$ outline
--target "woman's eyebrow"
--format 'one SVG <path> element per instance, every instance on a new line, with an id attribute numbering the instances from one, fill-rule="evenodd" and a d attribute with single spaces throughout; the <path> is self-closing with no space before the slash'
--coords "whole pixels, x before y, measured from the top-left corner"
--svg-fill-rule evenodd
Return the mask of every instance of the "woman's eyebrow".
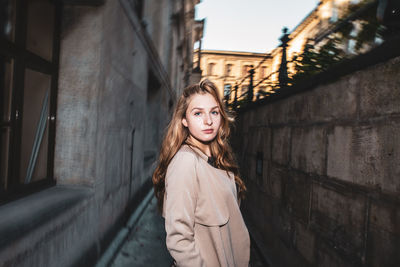
<path id="1" fill-rule="evenodd" d="M 194 107 L 194 108 L 193 107 L 191 111 L 195 110 L 196 109 L 201 110 L 205 110 L 202 108 L 198 107 Z"/>
<path id="2" fill-rule="evenodd" d="M 195 110 L 196 109 L 200 110 L 204 110 L 204 108 L 198 107 L 194 107 L 194 109 L 193 107 L 191 111 Z M 212 110 L 216 108 L 219 108 L 218 104 L 217 106 L 211 107 L 210 110 Z"/>

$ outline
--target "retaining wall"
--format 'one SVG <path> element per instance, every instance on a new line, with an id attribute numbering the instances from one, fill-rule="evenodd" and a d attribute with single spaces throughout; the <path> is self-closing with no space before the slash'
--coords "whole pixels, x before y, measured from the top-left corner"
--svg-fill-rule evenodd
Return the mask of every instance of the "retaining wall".
<path id="1" fill-rule="evenodd" d="M 248 225 L 254 227 L 268 252 L 269 260 L 276 266 L 400 266 L 400 99 L 400 56 L 338 78 L 329 83 L 320 84 L 309 90 L 260 105 L 256 105 L 239 113 L 235 135 L 232 140 L 248 190 L 247 198 L 242 205 Z"/>

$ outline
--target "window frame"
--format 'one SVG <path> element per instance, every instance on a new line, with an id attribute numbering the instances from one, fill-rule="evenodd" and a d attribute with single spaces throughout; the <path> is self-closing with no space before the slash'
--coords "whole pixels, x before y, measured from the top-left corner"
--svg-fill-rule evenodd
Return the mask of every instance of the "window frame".
<path id="1" fill-rule="evenodd" d="M 225 65 L 225 76 L 230 77 L 234 76 L 232 74 L 232 72 L 233 64 L 229 63 Z"/>
<path id="2" fill-rule="evenodd" d="M 210 62 L 209 64 L 208 62 L 207 69 L 207 75 L 210 76 L 214 76 L 215 74 L 214 75 L 214 70 L 216 63 L 212 62 Z"/>
<path id="3" fill-rule="evenodd" d="M 232 91 L 233 86 L 231 85 L 233 84 L 226 83 L 228 84 L 224 84 L 223 96 L 225 99 L 229 97 Z"/>
<path id="4" fill-rule="evenodd" d="M 13 60 L 11 79 L 12 79 L 10 111 L 10 121 L 3 121 L 3 115 L 0 122 L 1 130 L 9 129 L 10 133 L 7 167 L 8 165 L 7 182 L 7 188 L 0 188 L 0 204 L 4 203 L 51 186 L 55 184 L 54 169 L 55 132 L 56 120 L 57 100 L 60 44 L 61 17 L 62 7 L 61 1 L 50 1 L 54 6 L 54 21 L 52 47 L 52 56 L 51 60 L 47 60 L 40 56 L 28 50 L 27 45 L 28 1 L 16 0 L 15 11 L 15 17 L 14 40 L 10 40 L 0 37 L 0 56 Z M 19 182 L 21 153 L 22 123 L 24 117 L 23 104 L 25 76 L 26 68 L 50 76 L 50 88 L 48 118 L 47 117 L 49 135 L 48 136 L 46 178 L 26 184 Z M 3 108 L 0 112 L 3 114 Z"/>

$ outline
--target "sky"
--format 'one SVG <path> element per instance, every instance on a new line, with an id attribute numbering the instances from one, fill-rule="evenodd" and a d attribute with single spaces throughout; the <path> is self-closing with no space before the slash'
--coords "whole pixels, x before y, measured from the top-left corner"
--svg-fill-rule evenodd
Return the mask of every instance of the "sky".
<path id="1" fill-rule="evenodd" d="M 287 27 L 290 31 L 296 27 L 318 4 L 319 0 L 203 0 L 196 8 L 196 19 L 206 18 L 205 26 L 202 45 L 202 49 L 257 52 L 268 52 L 279 45 L 279 39 L 282 34 L 282 28 Z"/>

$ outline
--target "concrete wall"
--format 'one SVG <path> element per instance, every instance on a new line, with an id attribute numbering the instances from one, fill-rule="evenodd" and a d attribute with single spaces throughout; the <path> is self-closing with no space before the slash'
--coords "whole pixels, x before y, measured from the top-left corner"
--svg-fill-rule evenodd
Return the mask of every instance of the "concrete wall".
<path id="1" fill-rule="evenodd" d="M 150 177 L 154 168 L 162 135 L 170 116 L 177 90 L 171 88 L 171 71 L 183 78 L 185 69 L 175 63 L 176 59 L 169 57 L 171 51 L 180 44 L 173 42 L 170 33 L 172 29 L 171 16 L 176 8 L 184 9 L 182 1 L 160 1 L 145 2 L 145 16 L 158 14 L 148 29 L 136 15 L 128 0 L 110 0 L 99 6 L 65 5 L 63 9 L 60 56 L 54 171 L 56 186 L 0 207 L 0 266 L 91 266 L 104 250 L 108 243 L 138 202 L 150 189 Z M 184 23 L 178 27 L 188 27 Z M 170 66 L 177 66 L 173 71 Z"/>
<path id="2" fill-rule="evenodd" d="M 248 189 L 247 199 L 244 203 L 244 210 L 249 226 L 255 229 L 268 251 L 268 256 L 275 266 L 400 266 L 400 260 L 400 178 L 400 57 L 386 61 L 342 77 L 331 83 L 319 85 L 310 90 L 242 112 L 239 117 L 233 142 Z M 256 173 L 257 155 L 264 171 Z"/>

